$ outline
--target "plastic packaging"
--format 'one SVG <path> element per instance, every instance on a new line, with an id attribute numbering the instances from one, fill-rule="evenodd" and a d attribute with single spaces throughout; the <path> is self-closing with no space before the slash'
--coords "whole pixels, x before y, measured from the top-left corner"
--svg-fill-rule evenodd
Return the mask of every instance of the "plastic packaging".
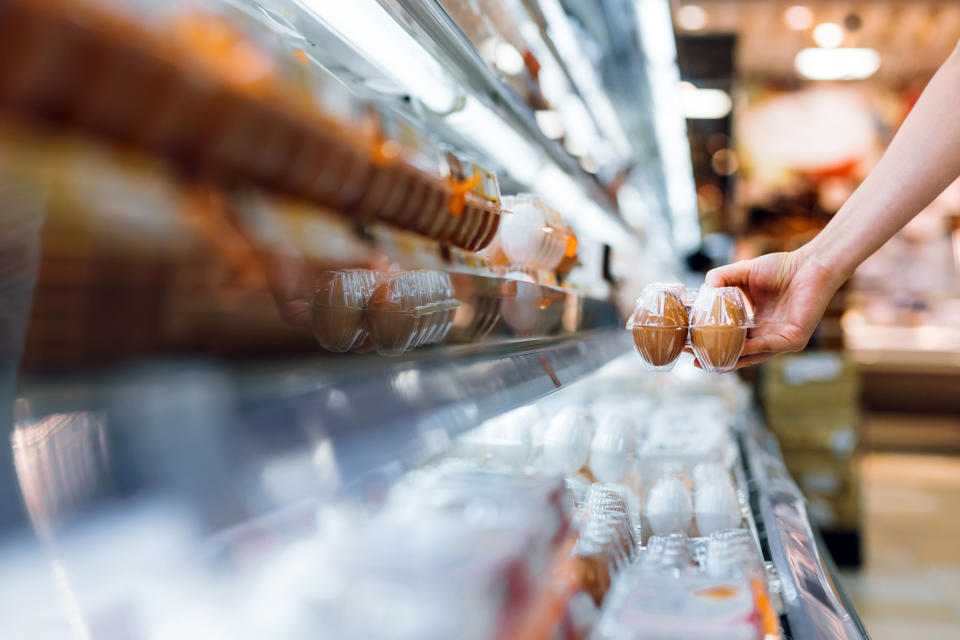
<path id="1" fill-rule="evenodd" d="M 729 640 L 761 640 L 763 633 L 751 585 L 746 579 L 723 579 L 700 575 L 685 576 L 678 578 L 671 575 L 650 575 L 643 578 L 624 581 L 623 586 L 615 585 L 609 596 L 601 618 L 592 637 L 598 640 L 699 640 L 705 638 Z"/>
<path id="2" fill-rule="evenodd" d="M 709 535 L 715 532 L 740 527 L 742 520 L 741 506 L 730 474 L 718 463 L 704 462 L 694 468 L 693 474 L 695 486 L 694 497 L 694 513 L 697 527 L 701 535 Z"/>
<path id="3" fill-rule="evenodd" d="M 528 194 L 503 197 L 502 204 L 505 211 L 501 225 L 500 233 L 501 247 L 509 262 L 537 269 L 554 270 L 562 260 L 571 241 L 571 237 L 563 223 L 559 213 L 545 204 L 539 197 Z"/>
<path id="4" fill-rule="evenodd" d="M 727 372 L 734 368 L 743 350 L 750 321 L 741 290 L 735 287 L 723 287 L 717 288 L 705 286 L 700 288 L 691 308 L 690 315 L 690 338 L 692 347 L 701 366 L 707 371 L 715 373 Z"/>
<path id="5" fill-rule="evenodd" d="M 602 482 L 618 482 L 632 471 L 636 447 L 633 421 L 628 417 L 621 414 L 611 413 L 598 423 L 590 448 L 589 461 L 590 470 L 597 479 Z"/>
<path id="6" fill-rule="evenodd" d="M 643 505 L 643 513 L 650 525 L 651 531 L 654 535 L 666 535 L 686 532 L 691 522 L 693 515 L 693 505 L 691 493 L 683 479 L 672 474 L 665 474 L 653 482 L 647 493 Z"/>
<path id="7" fill-rule="evenodd" d="M 653 370 L 666 371 L 672 369 L 683 350 L 686 344 L 688 332 L 688 315 L 684 304 L 685 290 L 682 284 L 655 283 L 645 286 L 626 325 L 627 329 L 632 331 L 635 346 L 643 359 Z"/>
<path id="8" fill-rule="evenodd" d="M 563 409 L 552 418 L 544 436 L 542 456 L 545 469 L 551 472 L 573 475 L 584 465 L 587 459 L 595 425 L 592 417 L 586 409 L 576 406 L 571 406 Z"/>
<path id="9" fill-rule="evenodd" d="M 452 297 L 452 285 L 447 274 L 429 271 L 386 272 L 379 277 L 371 295 L 364 315 L 370 335 L 380 355 L 398 355 L 426 343 L 440 341 L 450 329 L 456 307 L 460 304 Z"/>
<path id="10" fill-rule="evenodd" d="M 364 310 L 372 294 L 376 277 L 375 272 L 367 270 L 351 270 L 347 271 L 329 271 L 321 275 L 311 304 L 311 317 L 313 332 L 320 345 L 329 351 L 344 352 L 360 345 L 367 337 L 366 324 L 364 320 Z"/>

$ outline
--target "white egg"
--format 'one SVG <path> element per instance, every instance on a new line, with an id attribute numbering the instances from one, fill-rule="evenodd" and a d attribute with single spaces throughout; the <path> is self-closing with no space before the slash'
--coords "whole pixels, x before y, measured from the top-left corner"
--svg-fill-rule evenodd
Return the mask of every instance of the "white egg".
<path id="1" fill-rule="evenodd" d="M 616 482 L 629 474 L 632 468 L 636 444 L 633 421 L 628 417 L 621 415 L 611 415 L 598 425 L 592 440 L 589 457 L 589 466 L 594 476 L 601 482 Z"/>
<path id="2" fill-rule="evenodd" d="M 571 406 L 559 411 L 551 421 L 544 436 L 543 447 L 543 456 L 544 466 L 547 471 L 570 475 L 576 473 L 585 463 L 588 455 L 594 427 L 593 418 L 583 407 Z"/>
<path id="3" fill-rule="evenodd" d="M 518 470 L 523 469 L 529 459 L 532 448 L 532 441 L 529 424 L 510 413 L 489 422 L 484 430 L 484 434 L 492 462 Z"/>
<path id="4" fill-rule="evenodd" d="M 716 462 L 709 461 L 705 461 L 697 464 L 694 468 L 692 474 L 695 486 L 701 483 L 709 483 L 721 479 L 730 482 L 730 475 L 723 465 Z"/>
<path id="5" fill-rule="evenodd" d="M 693 514 L 693 507 L 691 494 L 684 482 L 678 478 L 670 476 L 660 478 L 654 482 L 646 497 L 643 510 L 652 530 L 655 535 L 667 535 L 675 533 L 683 533 L 690 524 Z"/>
<path id="6" fill-rule="evenodd" d="M 738 528 L 742 520 L 740 504 L 732 482 L 728 475 L 706 479 L 698 480 L 694 496 L 694 508 L 697 525 L 701 535 L 705 536 L 720 530 Z"/>

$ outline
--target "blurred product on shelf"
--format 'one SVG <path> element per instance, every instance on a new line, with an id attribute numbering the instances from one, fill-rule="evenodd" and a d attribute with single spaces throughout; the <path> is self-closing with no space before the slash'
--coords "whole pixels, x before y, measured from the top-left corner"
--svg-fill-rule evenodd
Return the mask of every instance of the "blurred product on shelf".
<path id="1" fill-rule="evenodd" d="M 366 305 L 364 319 L 371 338 L 380 355 L 398 355 L 422 345 L 444 339 L 451 328 L 456 307 L 460 304 L 452 297 L 453 290 L 449 275 L 439 272 L 423 271 L 395 272 L 391 271 L 379 275 Z"/>
<path id="2" fill-rule="evenodd" d="M 558 212 L 547 205 L 538 197 L 528 194 L 505 197 L 502 205 L 507 212 L 501 225 L 500 238 L 500 248 L 509 264 L 552 271 L 558 267 L 568 250 L 576 251 L 576 240 L 567 231 Z"/>
<path id="3" fill-rule="evenodd" d="M 309 74 L 319 100 L 303 100 L 303 58 L 283 43 L 284 34 L 260 12 L 244 12 L 225 3 L 212 3 L 215 11 L 174 9 L 112 15 L 103 8 L 74 2 L 45 6 L 23 0 L 5 2 L 0 37 L 14 48 L 0 65 L 0 102 L 14 110 L 79 125 L 173 159 L 180 166 L 226 184 L 254 184 L 303 197 L 365 222 L 378 219 L 472 251 L 489 245 L 500 222 L 497 177 L 475 163 L 461 161 L 450 151 L 443 156 L 427 135 L 395 113 L 337 97 L 345 90 L 323 73 Z M 86 118 L 82 104 L 103 104 L 109 116 Z M 149 104 L 141 102 L 152 93 L 140 90 L 142 76 L 161 99 Z M 69 82 L 69 78 L 104 76 L 109 84 Z M 15 60 L 47 60 L 47 67 L 36 69 Z"/>
<path id="4" fill-rule="evenodd" d="M 859 487 L 860 395 L 861 386 L 859 368 L 848 353 L 840 351 L 807 351 L 803 353 L 781 356 L 764 364 L 760 381 L 760 392 L 767 424 L 779 439 L 786 464 L 807 498 L 811 518 L 827 532 L 845 532 L 859 538 L 861 524 Z M 858 565 L 860 560 L 858 552 L 836 554 L 838 563 Z"/>

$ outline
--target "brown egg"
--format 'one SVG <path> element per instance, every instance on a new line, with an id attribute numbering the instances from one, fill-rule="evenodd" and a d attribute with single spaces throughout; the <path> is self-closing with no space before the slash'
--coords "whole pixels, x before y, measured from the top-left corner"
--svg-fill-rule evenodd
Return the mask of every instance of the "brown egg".
<path id="1" fill-rule="evenodd" d="M 713 372 L 727 372 L 735 366 L 743 350 L 746 338 L 748 321 L 739 290 L 731 288 L 722 288 L 707 292 L 713 299 L 696 305 L 697 309 L 692 313 L 690 335 L 693 348 L 701 365 L 705 370 Z"/>
<path id="2" fill-rule="evenodd" d="M 321 346 L 330 351 L 339 352 L 348 351 L 359 341 L 364 331 L 363 308 L 362 276 L 358 273 L 346 272 L 331 272 L 322 279 L 315 293 L 311 310 L 311 321 L 314 334 Z"/>
<path id="3" fill-rule="evenodd" d="M 601 606 L 604 599 L 610 588 L 612 579 L 609 561 L 605 553 L 599 549 L 594 553 L 590 553 L 586 555 L 578 555 L 574 559 L 578 582 L 582 585 L 583 589 L 590 595 L 597 606 Z"/>
<path id="4" fill-rule="evenodd" d="M 412 274 L 399 273 L 386 276 L 375 286 L 366 308 L 365 317 L 368 329 L 379 353 L 383 355 L 398 355 L 413 347 L 412 341 L 421 331 L 421 317 L 415 310 L 420 305 L 420 300 L 415 289 Z"/>
<path id="5" fill-rule="evenodd" d="M 682 352 L 687 339 L 687 312 L 682 302 L 674 293 L 665 290 L 658 293 L 652 304 L 646 304 L 633 318 L 633 338 L 637 350 L 648 363 L 656 367 L 667 366 L 674 362 Z"/>

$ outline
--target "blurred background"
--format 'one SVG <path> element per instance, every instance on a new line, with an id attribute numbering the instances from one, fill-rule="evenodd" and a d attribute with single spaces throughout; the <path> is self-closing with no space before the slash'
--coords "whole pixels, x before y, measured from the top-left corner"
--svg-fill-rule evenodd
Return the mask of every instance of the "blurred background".
<path id="1" fill-rule="evenodd" d="M 948 1 L 785 2 L 750 0 L 350 0 L 0 0 L 0 428 L 10 439 L 0 450 L 0 598 L 5 639 L 284 638 L 443 639 L 840 638 L 960 638 L 960 522 L 953 516 L 960 494 L 960 186 L 957 181 L 866 263 L 834 298 L 807 349 L 734 374 L 687 332 L 697 311 L 717 301 L 702 279 L 711 266 L 801 246 L 824 226 L 875 164 L 931 76 L 960 41 L 960 4 Z M 746 333 L 747 312 L 728 329 L 735 359 Z M 681 346 L 691 346 L 716 372 L 698 370 Z"/>
<path id="2" fill-rule="evenodd" d="M 873 636 L 953 637 L 958 631 L 956 614 L 959 555 L 944 543 L 956 530 L 949 514 L 957 490 L 958 458 L 958 306 L 960 253 L 957 228 L 960 181 L 950 187 L 859 269 L 833 302 L 808 349 L 842 349 L 855 372 L 859 391 L 844 392 L 841 384 L 806 397 L 803 406 L 792 406 L 776 389 L 776 360 L 757 374 L 769 391 L 764 404 L 768 424 L 780 435 L 786 461 L 824 523 L 851 536 L 826 534 L 837 555 L 859 554 L 862 570 L 845 575 L 853 597 Z M 672 3 L 684 93 L 693 101 L 687 113 L 702 230 L 732 242 L 738 259 L 799 247 L 821 229 L 874 165 L 927 82 L 960 38 L 960 7 L 951 2 L 728 2 Z M 842 452 L 833 446 L 852 435 L 858 446 Z M 845 492 L 859 493 L 860 511 Z"/>

